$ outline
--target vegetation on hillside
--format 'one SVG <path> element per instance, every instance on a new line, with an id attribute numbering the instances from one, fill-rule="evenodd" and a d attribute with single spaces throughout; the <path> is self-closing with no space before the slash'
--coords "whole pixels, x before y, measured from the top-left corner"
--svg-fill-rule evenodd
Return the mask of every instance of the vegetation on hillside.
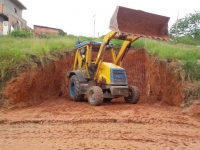
<path id="1" fill-rule="evenodd" d="M 188 14 L 183 18 L 179 19 L 171 26 L 170 30 L 170 34 L 175 41 L 187 44 L 198 45 L 200 44 L 200 12 L 198 11 L 194 11 L 196 12 Z"/>
<path id="2" fill-rule="evenodd" d="M 166 59 L 171 58 L 179 61 L 183 66 L 186 72 L 186 80 L 200 80 L 200 62 L 199 64 L 200 56 L 200 49 L 195 46 L 191 45 L 187 45 L 182 43 L 168 42 L 160 41 L 145 39 L 139 39 L 139 40 L 133 43 L 132 46 L 137 47 L 143 47 L 148 51 L 152 53 L 156 54 L 162 59 Z"/>
<path id="3" fill-rule="evenodd" d="M 33 34 L 29 29 L 25 28 L 21 30 L 15 30 L 10 33 L 11 36 L 15 37 L 28 38 L 32 37 L 33 35 Z"/>
<path id="4" fill-rule="evenodd" d="M 170 30 L 170 34 L 172 38 L 177 43 L 182 43 L 191 45 L 200 46 L 200 12 L 198 11 L 194 11 L 196 12 L 188 14 L 183 18 L 179 19 L 171 26 Z M 200 50 L 193 51 L 192 52 L 190 48 L 188 51 L 188 54 L 184 56 L 183 61 L 184 59 L 184 67 L 186 71 L 187 75 L 188 78 L 192 80 L 200 80 L 200 64 L 198 63 L 200 59 L 199 57 L 200 53 Z"/>
<path id="5" fill-rule="evenodd" d="M 33 37 L 29 30 L 25 30 L 19 31 L 14 31 L 8 36 L 4 37 L 0 37 L 0 77 L 1 79 L 7 76 L 13 70 L 17 68 L 24 63 L 30 63 L 36 57 L 42 61 L 43 57 L 53 58 L 56 54 L 61 53 L 65 51 L 73 50 L 75 44 L 78 39 L 82 41 L 84 40 L 97 41 L 102 41 L 103 36 L 98 39 L 94 39 L 90 37 L 79 36 L 79 37 L 73 35 L 55 36 L 45 35 L 38 37 Z M 157 54 L 161 59 L 171 58 L 181 60 L 181 62 L 184 66 L 186 71 L 187 71 L 187 75 L 188 79 L 195 80 L 200 80 L 200 67 L 198 61 L 200 58 L 200 53 L 196 46 L 191 46 L 183 44 L 177 44 L 177 42 L 165 42 L 146 39 L 139 39 L 131 45 L 134 47 L 141 47 L 147 49 L 149 52 Z M 188 43 L 193 45 L 197 45 L 193 39 L 192 40 L 188 34 L 187 35 L 180 37 L 178 42 Z M 111 41 L 115 46 L 119 46 L 123 43 L 121 41 L 113 40 Z"/>

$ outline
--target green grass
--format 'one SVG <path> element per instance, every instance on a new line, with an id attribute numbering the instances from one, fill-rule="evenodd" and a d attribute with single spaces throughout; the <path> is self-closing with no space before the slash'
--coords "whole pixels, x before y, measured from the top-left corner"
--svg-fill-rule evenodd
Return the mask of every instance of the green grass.
<path id="1" fill-rule="evenodd" d="M 14 38 L 10 36 L 6 36 L 8 37 L 0 37 L 0 71 L 2 79 L 5 74 L 6 74 L 7 70 L 18 67 L 21 63 L 30 61 L 32 56 L 36 56 L 40 58 L 44 57 L 50 57 L 51 54 L 61 53 L 61 52 L 73 49 L 73 48 L 75 44 L 75 40 L 67 37 L 52 37 L 48 39 L 42 38 Z"/>
<path id="2" fill-rule="evenodd" d="M 196 46 L 180 44 L 175 44 L 174 42 L 158 41 L 160 40 L 143 39 L 142 38 L 138 40 L 134 42 L 133 42 L 131 46 L 134 47 L 139 47 L 144 48 L 148 51 L 156 54 L 162 59 L 172 58 L 180 60 L 196 59 L 200 59 L 200 50 L 198 50 Z M 117 40 L 113 40 L 110 42 L 116 45 L 114 46 L 120 46 L 122 43 L 122 41 Z"/>
<path id="3" fill-rule="evenodd" d="M 196 45 L 197 45 L 196 41 L 194 41 L 188 38 L 184 37 L 178 40 L 188 40 L 183 42 L 185 43 L 175 43 L 173 40 L 172 42 L 170 41 L 166 42 L 166 41 L 153 40 L 149 39 L 144 39 L 142 38 L 132 43 L 131 47 L 136 47 L 145 48 L 148 52 L 156 54 L 161 59 L 166 59 L 170 58 L 178 60 L 183 66 L 186 72 L 186 80 L 194 81 L 195 80 L 200 80 L 200 65 L 198 62 L 200 59 L 200 51 L 197 47 Z M 113 40 L 111 41 L 115 46 L 119 46 L 123 43 L 121 41 L 117 40 Z M 192 45 L 188 45 L 189 42 Z"/>
<path id="4" fill-rule="evenodd" d="M 176 43 L 184 43 L 190 45 L 200 46 L 200 41 L 199 43 L 200 39 L 195 39 L 191 37 L 188 35 L 189 36 L 185 35 L 187 36 L 179 37 L 176 39 L 173 40 L 178 42 Z"/>
<path id="5" fill-rule="evenodd" d="M 181 60 L 196 59 L 200 59 L 200 52 L 195 46 L 191 46 L 189 47 L 185 45 L 179 45 L 175 44 L 172 42 L 167 42 L 152 40 L 145 39 L 141 39 L 132 44 L 134 45 L 132 46 L 136 46 L 143 47 L 149 51 L 149 52 L 157 54 L 161 59 L 172 58 Z"/>
<path id="6" fill-rule="evenodd" d="M 144 48 L 151 53 L 157 54 L 159 58 L 163 59 L 172 58 L 177 60 L 181 60 L 178 62 L 182 63 L 183 66 L 186 72 L 186 80 L 194 81 L 195 80 L 200 80 L 200 65 L 198 62 L 200 59 L 200 51 L 196 46 L 192 45 L 188 45 L 179 43 L 177 44 L 174 42 L 166 42 L 153 40 L 145 39 L 140 39 L 138 40 L 131 45 L 134 47 L 142 47 Z"/>
<path id="7" fill-rule="evenodd" d="M 35 56 L 41 60 L 45 57 L 51 58 L 56 54 L 72 50 L 75 46 L 77 38 L 82 41 L 85 40 L 92 40 L 101 41 L 102 37 L 98 39 L 94 39 L 90 37 L 86 37 L 82 36 L 77 37 L 73 35 L 67 35 L 65 36 L 46 36 L 42 38 L 31 37 L 29 38 L 21 38 L 9 36 L 4 37 L 0 37 L 0 77 L 2 78 L 7 75 L 13 70 L 17 68 L 25 62 L 29 63 L 33 60 L 33 56 Z M 184 66 L 187 73 L 187 77 L 193 80 L 200 80 L 200 65 L 197 63 L 200 58 L 200 51 L 194 46 L 182 44 L 177 44 L 173 42 L 166 42 L 147 39 L 140 39 L 132 43 L 132 47 L 141 47 L 147 49 L 149 52 L 157 54 L 159 58 L 164 59 L 171 58 L 180 60 Z M 116 40 L 112 40 L 111 43 L 118 47 L 122 44 L 122 41 Z"/>

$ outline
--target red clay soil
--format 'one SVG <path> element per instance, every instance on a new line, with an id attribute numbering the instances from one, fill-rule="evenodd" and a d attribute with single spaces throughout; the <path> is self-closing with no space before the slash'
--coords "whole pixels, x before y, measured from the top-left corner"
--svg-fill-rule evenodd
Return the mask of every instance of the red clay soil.
<path id="1" fill-rule="evenodd" d="M 144 99 L 145 103 L 151 99 L 150 102 L 155 102 L 160 101 L 168 103 L 170 105 L 180 106 L 184 101 L 184 95 L 182 91 L 182 79 L 176 78 L 175 79 L 173 67 L 170 66 L 170 63 L 163 61 L 161 61 L 156 57 L 147 53 L 144 49 L 138 49 L 132 50 L 125 56 L 124 64 L 123 66 L 126 70 L 129 85 L 135 85 L 140 89 L 141 95 L 145 97 Z M 44 67 L 38 67 L 35 69 L 27 71 L 19 75 L 19 77 L 12 78 L 7 84 L 4 91 L 5 99 L 15 105 L 33 105 L 38 104 L 49 98 L 53 96 L 59 96 L 67 94 L 67 89 L 68 79 L 66 75 L 66 71 L 72 69 L 73 60 L 73 56 L 64 55 L 57 60 L 53 61 L 48 61 Z M 104 56 L 106 61 L 111 61 L 111 53 Z M 180 76 L 178 73 L 178 77 Z"/>
<path id="2" fill-rule="evenodd" d="M 168 104 L 179 106 L 184 100 L 184 95 L 182 91 L 182 81 L 179 73 L 173 74 L 177 70 L 171 67 L 170 62 L 159 61 L 157 57 L 147 54 L 143 49 L 132 51 L 126 56 L 124 63 L 124 68 L 126 69 L 128 78 L 130 84 L 138 86 L 141 93 L 141 99 L 138 104 L 134 105 L 125 103 L 124 99 L 115 99 L 110 103 L 104 103 L 98 107 L 91 106 L 86 102 L 74 102 L 70 101 L 67 95 L 67 86 L 68 80 L 66 76 L 66 71 L 72 69 L 73 57 L 64 55 L 60 59 L 46 63 L 46 67 L 40 67 L 23 73 L 9 81 L 5 88 L 5 97 L 4 101 L 8 101 L 13 104 L 11 109 L 0 107 L 0 148 L 6 150 L 16 149 L 25 150 L 29 149 L 32 150 L 40 149 L 47 150 L 65 150 L 63 149 L 72 150 L 76 149 L 89 150 L 97 149 L 104 150 L 110 149 L 114 150 L 129 149 L 145 150 L 143 149 L 158 150 L 162 149 L 169 150 L 173 149 L 180 150 L 200 150 L 200 111 L 200 106 L 198 102 L 189 108 L 182 108 L 168 105 Z M 105 59 L 110 60 L 107 54 Z"/>
<path id="3" fill-rule="evenodd" d="M 73 60 L 73 56 L 69 56 L 63 55 L 60 59 L 52 61 L 48 61 L 44 68 L 40 66 L 32 70 L 28 70 L 25 72 L 20 74 L 19 77 L 12 78 L 7 84 L 4 91 L 5 99 L 10 101 L 11 104 L 18 105 L 37 105 L 51 97 L 56 96 L 58 97 L 62 95 L 67 93 L 67 86 L 68 80 L 66 74 L 68 68 L 68 70 L 72 69 Z"/>
<path id="4" fill-rule="evenodd" d="M 95 149 L 106 150 L 120 150 L 124 149 L 129 150 L 147 150 L 200 150 L 200 123 L 199 119 L 185 114 L 188 110 L 183 111 L 181 108 L 164 105 L 158 102 L 153 104 L 148 104 L 140 103 L 135 105 L 125 103 L 124 99 L 116 99 L 109 103 L 105 103 L 98 107 L 91 106 L 86 102 L 73 102 L 64 96 L 65 97 L 53 98 L 48 100 L 39 105 L 22 108 L 13 108 L 9 110 L 0 109 L 0 143 L 1 149 L 6 150 L 20 149 L 21 150 L 36 150 L 40 149 L 45 150 L 91 150 Z"/>
<path id="5" fill-rule="evenodd" d="M 158 57 L 148 54 L 146 56 L 146 96 L 153 96 L 157 102 L 158 101 L 165 102 L 170 105 L 175 106 L 180 106 L 185 103 L 185 96 L 183 90 L 184 76 L 184 72 L 182 68 L 175 62 L 169 62 L 165 60 L 159 60 Z"/>

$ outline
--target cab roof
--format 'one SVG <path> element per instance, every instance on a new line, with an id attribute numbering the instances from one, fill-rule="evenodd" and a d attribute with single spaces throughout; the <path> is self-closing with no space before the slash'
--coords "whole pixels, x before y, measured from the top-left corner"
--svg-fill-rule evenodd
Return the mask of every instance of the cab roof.
<path id="1" fill-rule="evenodd" d="M 102 42 L 92 41 L 84 41 L 82 42 L 77 44 L 75 48 L 76 49 L 77 49 L 86 45 L 91 45 L 92 47 L 92 51 L 99 51 L 100 45 L 101 47 Z M 115 46 L 113 45 L 115 44 L 108 44 L 106 50 L 110 49 Z"/>

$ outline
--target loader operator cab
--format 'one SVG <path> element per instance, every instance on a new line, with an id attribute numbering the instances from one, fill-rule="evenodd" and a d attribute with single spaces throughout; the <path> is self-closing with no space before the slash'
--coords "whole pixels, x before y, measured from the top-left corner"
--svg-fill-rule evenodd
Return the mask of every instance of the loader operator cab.
<path id="1" fill-rule="evenodd" d="M 81 47 L 80 53 L 79 57 L 81 57 L 77 60 L 79 61 L 78 64 L 80 65 L 77 65 L 82 67 L 84 62 L 85 62 L 86 52 L 86 47 Z M 77 40 L 75 49 L 77 50 L 77 48 L 80 48 L 79 45 L 82 46 L 84 46 L 82 44 L 82 40 L 81 42 L 78 38 Z"/>
<path id="2" fill-rule="evenodd" d="M 81 66 L 83 66 L 86 60 L 86 47 L 85 47 L 81 49 L 80 53 L 81 59 L 81 64 L 82 62 Z"/>
<path id="3" fill-rule="evenodd" d="M 75 68 L 84 68 L 84 65 L 85 67 L 87 62 L 88 69 L 90 76 L 94 76 L 94 74 L 96 70 L 96 66 L 94 65 L 96 56 L 99 51 L 100 47 L 102 43 L 103 42 L 91 41 L 83 41 L 77 40 L 76 46 L 75 49 L 77 52 L 77 61 L 76 65 L 77 67 Z M 107 50 L 105 51 L 110 50 L 114 47 L 114 44 L 107 44 L 106 49 Z"/>
<path id="4" fill-rule="evenodd" d="M 99 48 L 101 43 L 99 42 L 87 41 L 83 41 L 77 40 L 76 46 L 75 48 L 78 53 L 77 58 L 77 68 L 80 67 L 82 68 L 84 65 L 85 67 L 86 59 L 88 64 L 89 62 L 89 68 L 88 68 L 91 74 L 95 71 L 94 67 L 91 67 L 94 62 L 94 59 L 92 57 L 92 52 L 98 52 Z M 86 52 L 89 51 L 89 53 Z"/>
<path id="5" fill-rule="evenodd" d="M 86 53 L 86 47 L 82 48 L 80 52 L 82 54 L 80 55 L 85 55 Z"/>

